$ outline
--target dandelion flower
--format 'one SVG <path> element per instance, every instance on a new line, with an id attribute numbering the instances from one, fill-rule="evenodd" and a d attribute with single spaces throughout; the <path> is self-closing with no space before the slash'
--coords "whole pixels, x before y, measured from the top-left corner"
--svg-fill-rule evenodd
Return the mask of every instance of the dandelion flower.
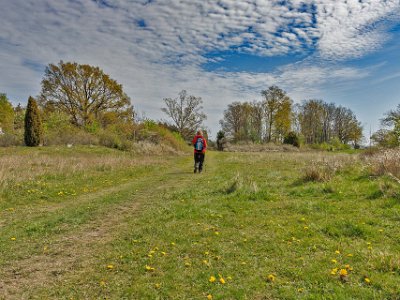
<path id="1" fill-rule="evenodd" d="M 101 287 L 105 287 L 106 286 L 106 282 L 102 280 L 103 281 L 99 281 L 101 282 L 99 283 Z"/>
<path id="2" fill-rule="evenodd" d="M 310 228 L 308 226 L 304 226 L 304 229 L 307 230 Z"/>
<path id="3" fill-rule="evenodd" d="M 10 239 L 13 241 L 17 240 L 16 239 L 16 237 L 11 237 Z"/>
<path id="4" fill-rule="evenodd" d="M 336 259 L 332 259 L 331 262 L 335 264 L 337 263 L 337 260 Z"/>
<path id="5" fill-rule="evenodd" d="M 341 269 L 339 273 L 340 277 L 346 277 L 348 275 L 348 271 L 345 269 Z"/>
<path id="6" fill-rule="evenodd" d="M 209 255 L 209 252 L 207 250 L 205 253 L 204 251 L 204 255 Z"/>
<path id="7" fill-rule="evenodd" d="M 347 257 L 353 257 L 353 254 L 349 253 L 348 255 L 347 253 Z"/>
<path id="8" fill-rule="evenodd" d="M 173 242 L 171 242 L 171 245 L 173 246 L 177 245 Z"/>
<path id="9" fill-rule="evenodd" d="M 232 277 L 230 276 L 227 277 L 228 280 L 232 280 Z"/>
<path id="10" fill-rule="evenodd" d="M 145 266 L 146 271 L 154 271 L 155 269 L 155 268 L 148 265 Z"/>
<path id="11" fill-rule="evenodd" d="M 219 235 L 220 233 L 217 231 L 214 232 L 215 235 Z"/>
<path id="12" fill-rule="evenodd" d="M 161 284 L 159 283 L 157 283 L 153 286 L 157 289 L 159 289 L 161 286 Z"/>
<path id="13" fill-rule="evenodd" d="M 332 275 L 336 275 L 338 270 L 338 268 L 335 268 L 331 270 L 330 274 Z"/>
<path id="14" fill-rule="evenodd" d="M 191 266 L 190 262 L 185 262 L 185 266 L 187 267 Z"/>
<path id="15" fill-rule="evenodd" d="M 219 281 L 221 284 L 225 284 L 226 282 L 224 278 L 222 277 L 220 277 Z"/>
<path id="16" fill-rule="evenodd" d="M 215 282 L 216 280 L 217 279 L 213 276 L 210 276 L 209 281 L 211 283 Z"/>
<path id="17" fill-rule="evenodd" d="M 385 231 L 382 229 L 377 230 L 380 232 L 381 232 Z"/>
<path id="18" fill-rule="evenodd" d="M 160 253 L 164 256 L 166 256 L 167 253 L 163 251 Z"/>
<path id="19" fill-rule="evenodd" d="M 303 222 L 306 221 L 306 220 L 303 216 L 300 220 Z"/>
<path id="20" fill-rule="evenodd" d="M 270 282 L 276 281 L 275 280 L 275 276 L 273 274 L 269 274 L 267 277 L 267 281 Z"/>
<path id="21" fill-rule="evenodd" d="M 340 252 L 341 251 L 337 250 L 336 249 L 335 254 L 340 254 Z"/>
<path id="22" fill-rule="evenodd" d="M 112 269 L 115 267 L 111 264 L 109 264 L 108 266 L 107 264 L 107 269 L 111 270 Z"/>
<path id="23" fill-rule="evenodd" d="M 348 264 L 345 265 L 346 270 L 352 271 L 354 269 Z"/>
<path id="24" fill-rule="evenodd" d="M 207 297 L 208 300 L 212 300 L 213 298 L 211 294 L 208 294 Z"/>
<path id="25" fill-rule="evenodd" d="M 370 284 L 371 282 L 371 281 L 368 277 L 364 277 L 364 281 L 366 284 Z"/>

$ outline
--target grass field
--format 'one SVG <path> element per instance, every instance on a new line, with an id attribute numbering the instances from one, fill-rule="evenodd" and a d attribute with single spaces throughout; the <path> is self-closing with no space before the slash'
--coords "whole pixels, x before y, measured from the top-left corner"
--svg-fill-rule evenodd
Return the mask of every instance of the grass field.
<path id="1" fill-rule="evenodd" d="M 108 149 L 83 147 L 79 148 L 18 148 L 0 149 L 0 299 L 400 299 L 400 189 L 398 183 L 385 176 L 372 176 L 369 168 L 353 154 L 311 153 L 207 153 L 204 174 L 192 174 L 192 156 L 138 156 Z"/>

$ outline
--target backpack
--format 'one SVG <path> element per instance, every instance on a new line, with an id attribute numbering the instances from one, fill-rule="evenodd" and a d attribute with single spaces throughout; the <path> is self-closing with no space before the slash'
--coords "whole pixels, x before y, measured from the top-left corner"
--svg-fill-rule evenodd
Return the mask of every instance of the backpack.
<path id="1" fill-rule="evenodd" d="M 197 138 L 195 145 L 195 150 L 198 151 L 202 151 L 204 147 L 204 143 L 203 138 L 199 137 L 200 138 Z"/>

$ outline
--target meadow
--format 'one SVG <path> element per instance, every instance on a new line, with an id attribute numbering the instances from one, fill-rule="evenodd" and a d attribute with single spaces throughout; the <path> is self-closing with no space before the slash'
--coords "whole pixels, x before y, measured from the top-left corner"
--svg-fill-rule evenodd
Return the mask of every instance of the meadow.
<path id="1" fill-rule="evenodd" d="M 393 175 L 389 175 L 372 158 L 355 153 L 301 152 L 239 153 L 207 152 L 205 172 L 193 175 L 191 153 L 176 155 L 147 155 L 97 147 L 83 147 L 1 148 L 0 156 L 0 299 L 400 299 L 400 293 L 400 188 Z"/>

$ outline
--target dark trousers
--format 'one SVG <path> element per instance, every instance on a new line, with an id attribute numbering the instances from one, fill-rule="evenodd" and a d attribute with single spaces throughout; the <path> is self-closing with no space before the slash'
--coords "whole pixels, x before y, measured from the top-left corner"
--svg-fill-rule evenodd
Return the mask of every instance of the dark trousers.
<path id="1" fill-rule="evenodd" d="M 205 154 L 200 152 L 201 153 L 194 153 L 194 157 L 195 165 L 194 164 L 195 172 L 198 169 L 200 173 L 202 171 L 203 167 L 204 160 L 205 156 Z"/>

